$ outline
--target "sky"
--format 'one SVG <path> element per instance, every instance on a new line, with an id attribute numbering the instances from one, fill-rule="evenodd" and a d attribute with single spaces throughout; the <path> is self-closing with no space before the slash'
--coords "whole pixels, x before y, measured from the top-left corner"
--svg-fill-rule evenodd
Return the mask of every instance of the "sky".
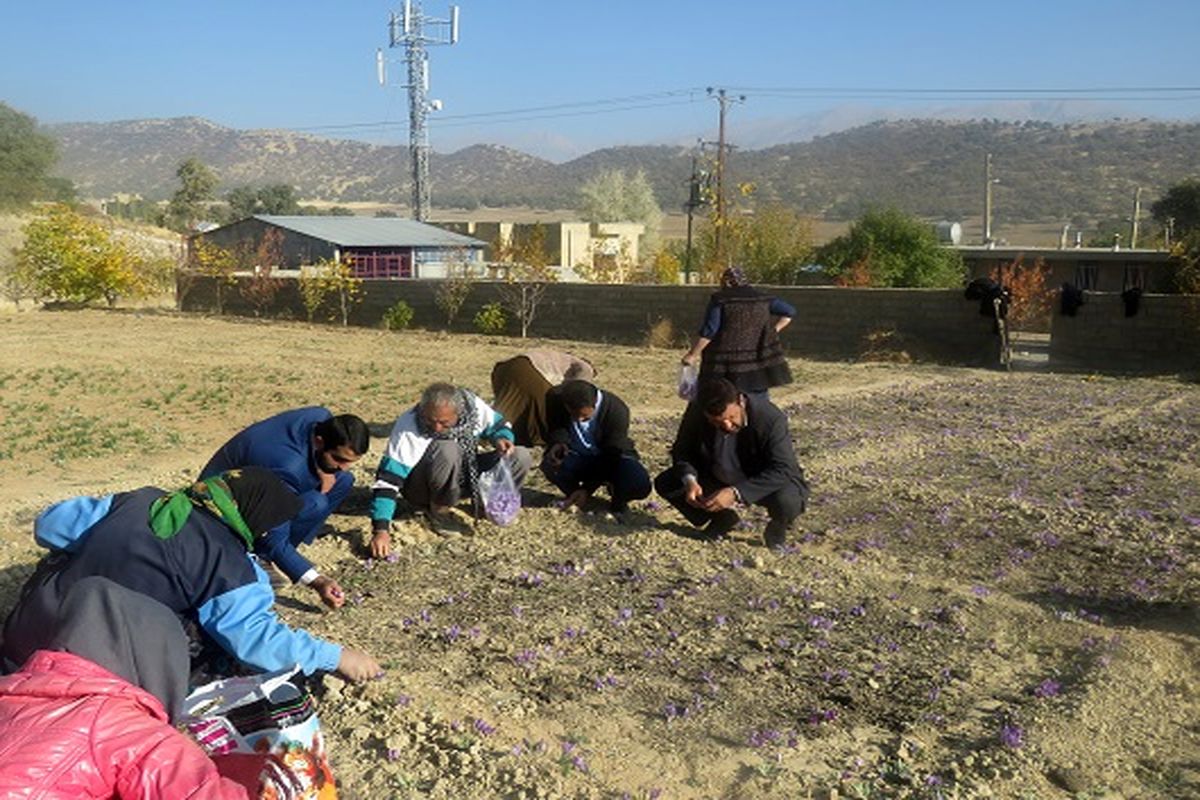
<path id="1" fill-rule="evenodd" d="M 430 146 L 445 154 L 476 143 L 501 144 L 559 162 L 601 147 L 644 144 L 690 145 L 717 135 L 718 104 L 705 89 L 726 89 L 728 140 L 743 149 L 806 139 L 879 119 L 901 117 L 1044 119 L 1057 122 L 1118 117 L 1200 121 L 1200 50 L 1193 41 L 1200 24 L 1200 0 L 1055 0 L 990 2 L 923 0 L 791 0 L 718 3 L 707 0 L 461 0 L 459 42 L 429 48 L 430 96 L 443 106 L 430 114 Z M 252 0 L 75 2 L 0 0 L 0 100 L 46 124 L 196 116 L 233 129 L 267 128 L 389 144 L 407 144 L 407 95 L 402 48 L 388 48 L 387 20 L 404 0 Z M 447 20 L 449 2 L 423 0 L 423 15 Z M 389 85 L 376 81 L 376 51 L 384 48 Z"/>

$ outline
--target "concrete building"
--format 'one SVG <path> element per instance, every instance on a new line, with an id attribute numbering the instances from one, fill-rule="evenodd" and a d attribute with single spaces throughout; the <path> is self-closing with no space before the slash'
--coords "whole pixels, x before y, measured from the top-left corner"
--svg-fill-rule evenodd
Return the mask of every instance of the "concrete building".
<path id="1" fill-rule="evenodd" d="M 1066 282 L 1086 291 L 1114 292 L 1119 293 L 1130 288 L 1139 288 L 1146 292 L 1163 292 L 1169 290 L 1170 272 L 1170 253 L 1162 250 L 1136 250 L 1104 248 L 1065 248 L 960 246 L 951 248 L 961 253 L 968 269 L 969 279 L 987 277 L 1000 268 L 1008 268 L 1018 260 L 1025 266 L 1030 266 L 1040 260 L 1051 270 L 1046 279 L 1047 288 L 1056 289 Z"/>
<path id="2" fill-rule="evenodd" d="M 279 237 L 279 262 L 274 268 L 295 270 L 322 260 L 342 261 L 350 259 L 356 277 L 397 279 L 444 278 L 452 265 L 468 264 L 477 275 L 484 273 L 483 256 L 486 245 L 484 241 L 409 219 L 335 216 L 288 216 L 256 215 L 197 235 L 190 240 L 200 239 L 236 253 L 255 253 L 270 232 L 275 231 Z M 246 262 L 244 269 L 251 270 L 255 265 Z"/>
<path id="3" fill-rule="evenodd" d="M 485 254 L 486 261 L 494 261 L 493 246 L 498 242 L 521 242 L 531 235 L 537 225 L 541 226 L 545 239 L 545 249 L 549 264 L 558 268 L 561 279 L 568 282 L 582 279 L 576 271 L 577 267 L 600 267 L 607 261 L 623 261 L 630 265 L 638 263 L 640 240 L 646 227 L 639 223 L 596 223 L 578 222 L 518 223 L 494 221 L 453 221 L 431 223 L 444 229 L 485 241 L 488 245 Z"/>

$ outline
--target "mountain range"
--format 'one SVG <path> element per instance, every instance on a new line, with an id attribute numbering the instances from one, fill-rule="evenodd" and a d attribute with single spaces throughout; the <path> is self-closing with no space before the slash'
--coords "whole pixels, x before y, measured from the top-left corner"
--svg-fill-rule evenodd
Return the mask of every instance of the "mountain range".
<path id="1" fill-rule="evenodd" d="M 877 122 L 791 144 L 730 152 L 726 175 L 730 185 L 753 185 L 750 203 L 781 203 L 807 214 L 830 219 L 852 219 L 871 206 L 891 205 L 921 216 L 954 220 L 982 213 L 984 155 L 993 155 L 995 221 L 1091 223 L 1129 216 L 1136 187 L 1142 187 L 1148 203 L 1176 182 L 1200 175 L 1200 124 L 1120 120 L 1067 124 L 990 120 L 958 121 L 915 119 Z M 174 172 L 181 161 L 196 156 L 221 178 L 219 193 L 235 187 L 290 183 L 301 198 L 341 203 L 360 201 L 405 204 L 410 196 L 408 148 L 325 138 L 284 131 L 230 129 L 197 117 L 55 125 L 45 128 L 61 145 L 57 173 L 75 182 L 81 196 L 101 199 L 120 193 L 165 199 L 179 186 Z M 569 208 L 577 205 L 579 187 L 590 177 L 606 169 L 644 170 L 664 210 L 677 210 L 686 200 L 694 150 L 675 146 L 626 146 L 601 149 L 559 164 L 501 146 L 479 144 L 447 154 L 431 153 L 430 164 L 434 208 L 512 207 Z M 701 168 L 712 169 L 711 152 L 701 159 Z"/>

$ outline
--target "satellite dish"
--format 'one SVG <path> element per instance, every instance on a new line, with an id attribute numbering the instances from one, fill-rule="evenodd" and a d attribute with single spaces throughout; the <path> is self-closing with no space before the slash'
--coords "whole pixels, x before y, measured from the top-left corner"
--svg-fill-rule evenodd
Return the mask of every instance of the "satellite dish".
<path id="1" fill-rule="evenodd" d="M 434 99 L 430 101 L 430 110 L 435 111 L 440 111 L 443 107 L 443 102 L 439 99 Z"/>

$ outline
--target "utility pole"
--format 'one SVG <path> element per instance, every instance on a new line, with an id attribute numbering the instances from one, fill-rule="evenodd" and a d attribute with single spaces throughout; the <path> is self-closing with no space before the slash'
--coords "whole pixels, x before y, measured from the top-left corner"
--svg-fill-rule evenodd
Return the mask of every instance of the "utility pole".
<path id="1" fill-rule="evenodd" d="M 1000 182 L 992 177 L 992 154 L 988 153 L 985 157 L 985 183 L 983 229 L 983 246 L 989 246 L 993 244 L 992 229 L 992 194 L 993 184 Z"/>
<path id="2" fill-rule="evenodd" d="M 732 96 L 727 94 L 725 88 L 717 89 L 708 86 L 707 91 L 709 96 L 717 100 L 720 109 L 719 114 L 718 151 L 716 169 L 716 226 L 715 230 L 716 240 L 716 257 L 719 264 L 725 267 L 725 232 L 726 222 L 724 182 L 726 150 L 728 146 L 726 142 L 726 116 L 728 109 L 733 103 L 746 101 L 745 95 Z"/>
<path id="3" fill-rule="evenodd" d="M 1135 191 L 1135 195 L 1133 213 L 1131 224 L 1131 233 L 1129 247 L 1131 249 L 1136 249 L 1138 240 L 1139 230 L 1139 222 L 1141 203 L 1142 187 L 1137 187 Z"/>
<path id="4" fill-rule="evenodd" d="M 697 155 L 693 155 L 692 160 L 688 199 L 684 206 L 687 219 L 687 234 L 684 270 L 686 284 L 692 284 L 693 267 L 692 248 L 693 215 L 695 210 L 706 204 L 701 192 L 701 181 L 707 179 L 707 174 L 699 172 Z"/>
<path id="5" fill-rule="evenodd" d="M 451 5 L 449 19 L 437 19 L 425 16 L 421 9 L 421 0 L 405 0 L 402 13 L 399 17 L 394 11 L 389 18 L 389 48 L 404 47 L 406 51 L 409 105 L 409 141 L 412 194 L 412 218 L 419 221 L 427 220 L 430 204 L 429 169 L 429 145 L 426 123 L 428 112 L 442 109 L 441 100 L 428 100 L 429 74 L 427 47 L 432 45 L 455 44 L 458 40 L 459 8 Z M 378 78 L 381 85 L 385 84 L 384 60 L 381 48 L 377 53 Z M 433 26 L 445 34 L 426 34 L 426 26 Z"/>

